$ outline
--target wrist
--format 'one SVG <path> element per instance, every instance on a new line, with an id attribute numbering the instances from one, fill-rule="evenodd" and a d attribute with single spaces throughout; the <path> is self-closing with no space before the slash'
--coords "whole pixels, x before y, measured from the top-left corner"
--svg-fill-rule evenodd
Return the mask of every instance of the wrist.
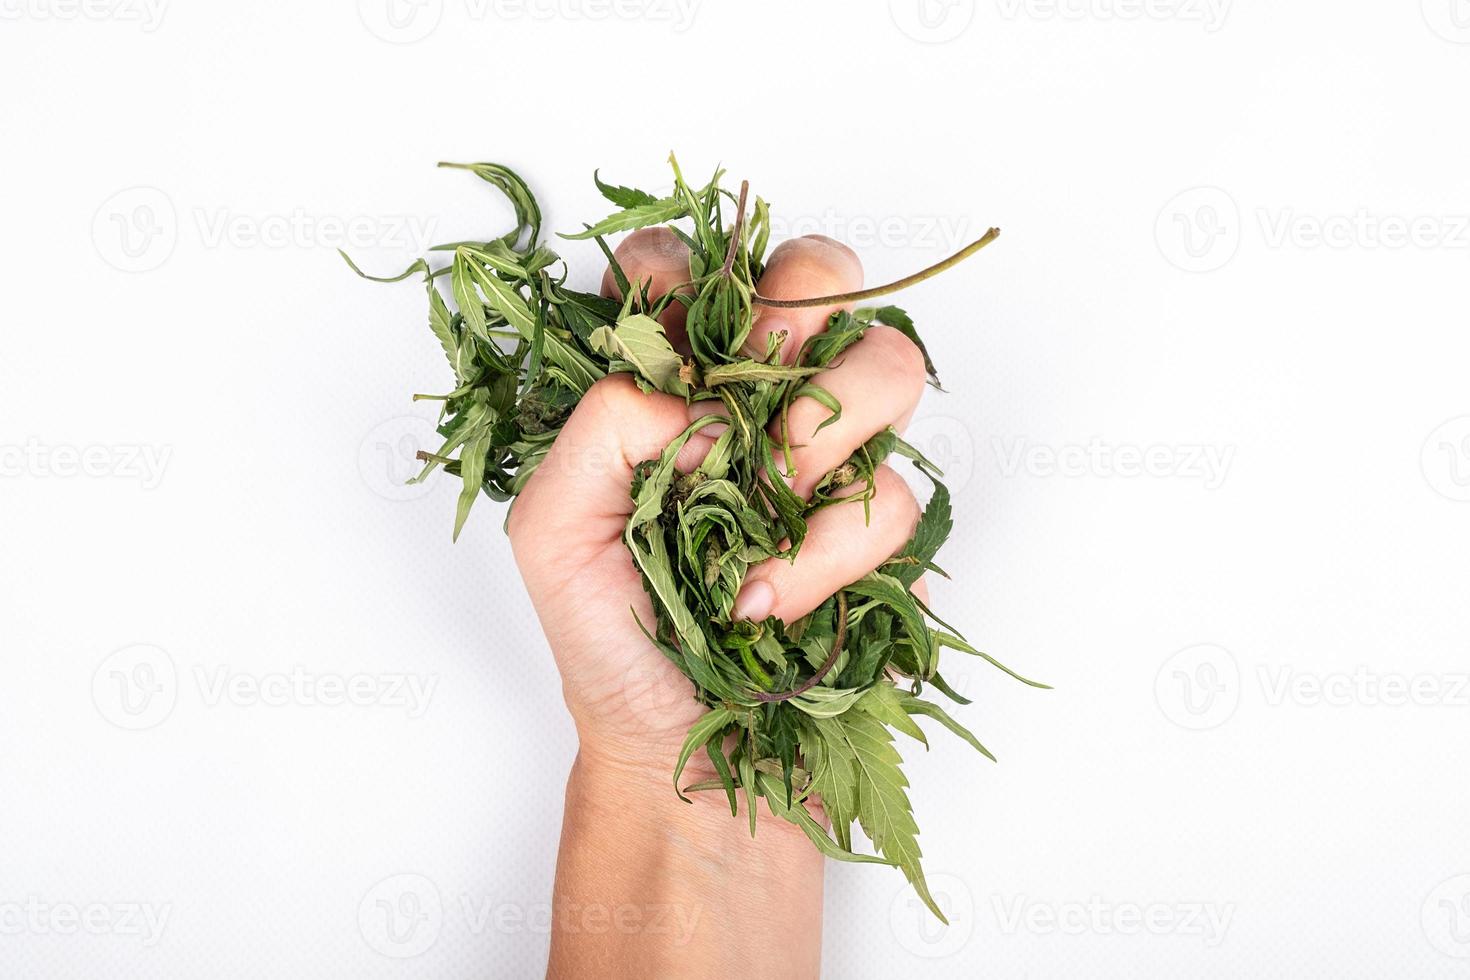
<path id="1" fill-rule="evenodd" d="M 746 963 L 752 976 L 815 978 L 820 958 L 823 858 L 799 829 L 767 813 L 752 839 L 745 812 L 733 818 L 723 791 L 690 794 L 691 804 L 676 797 L 671 777 L 676 754 L 631 755 L 602 743 L 581 748 L 569 777 L 558 867 L 549 976 L 563 977 L 602 976 L 607 971 L 584 969 L 588 964 L 622 963 L 631 976 L 719 976 L 732 961 Z M 780 944 L 762 941 L 776 935 L 787 937 Z M 589 918 L 603 927 L 595 930 L 587 925 Z"/>
<path id="2" fill-rule="evenodd" d="M 747 871 L 760 871 L 767 861 L 822 868 L 821 855 L 799 828 L 772 813 L 763 799 L 756 799 L 756 834 L 752 841 L 746 796 L 739 786 L 736 790 L 737 813 L 732 815 L 727 793 L 721 788 L 684 793 L 685 800 L 677 796 L 673 776 L 680 745 L 654 742 L 632 745 L 618 738 L 583 739 L 568 781 L 568 807 L 572 805 L 574 792 L 580 805 L 600 809 L 606 817 L 653 835 L 676 836 L 707 852 L 706 857 L 729 856 L 732 848 L 745 860 L 754 847 L 756 860 Z M 679 789 L 718 778 L 718 774 L 703 748 L 691 755 L 679 779 Z M 824 820 L 819 808 L 813 807 L 817 819 Z"/>

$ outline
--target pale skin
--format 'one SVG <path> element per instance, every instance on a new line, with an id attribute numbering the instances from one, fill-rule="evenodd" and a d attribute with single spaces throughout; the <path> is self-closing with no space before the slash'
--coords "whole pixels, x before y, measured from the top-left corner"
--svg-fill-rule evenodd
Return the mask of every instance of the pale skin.
<path id="1" fill-rule="evenodd" d="M 651 625 L 654 613 L 621 537 L 631 506 L 632 466 L 658 455 L 702 411 L 671 395 L 642 393 L 626 374 L 599 381 L 586 395 L 510 512 L 509 531 L 514 553 L 562 676 L 564 697 L 578 733 L 580 749 L 569 776 L 554 893 L 549 978 L 763 977 L 810 978 L 819 975 L 824 860 L 801 831 L 760 808 L 757 837 L 751 838 L 745 813 L 732 819 L 724 793 L 695 793 L 686 804 L 674 794 L 670 773 L 687 730 L 705 709 L 692 699 L 690 682 L 641 635 L 629 610 Z M 899 551 L 914 532 L 920 508 L 901 477 L 883 466 L 867 523 L 861 505 L 832 506 L 817 512 L 796 562 L 772 560 L 751 569 L 736 601 L 737 618 L 795 620 Z M 885 426 L 907 424 L 924 388 L 923 356 L 907 338 L 891 328 L 875 327 L 815 381 L 842 401 L 842 419 L 812 436 L 828 410 L 808 398 L 790 408 L 796 492 L 807 497 L 819 479 Z M 852 250 L 830 239 L 810 235 L 775 248 L 757 289 L 766 298 L 795 299 L 839 294 L 862 287 L 862 266 Z M 657 297 L 688 279 L 687 251 L 670 232 L 650 229 L 631 234 L 615 252 L 630 280 L 650 282 Z M 751 346 L 764 352 L 766 335 L 784 329 L 788 363 L 806 338 L 822 329 L 833 308 L 758 309 Z M 684 472 L 696 468 L 714 441 L 708 427 L 692 438 L 677 461 Z M 683 337 L 683 308 L 675 302 L 663 321 L 677 344 Z M 682 781 L 685 785 L 713 774 L 706 759 L 696 755 Z M 617 295 L 609 275 L 603 292 Z"/>

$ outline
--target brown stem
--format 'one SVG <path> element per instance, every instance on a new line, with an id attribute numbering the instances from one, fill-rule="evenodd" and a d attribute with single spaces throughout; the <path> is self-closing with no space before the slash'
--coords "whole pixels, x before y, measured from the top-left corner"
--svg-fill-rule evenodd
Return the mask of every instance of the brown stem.
<path id="1" fill-rule="evenodd" d="M 852 292 L 813 298 L 786 300 L 769 298 L 756 294 L 751 298 L 754 304 L 777 308 L 797 308 L 835 306 L 859 302 L 880 297 L 914 285 L 955 266 L 994 241 L 1000 234 L 999 228 L 991 228 L 984 236 L 953 255 L 919 272 L 885 285 Z"/>
<path id="2" fill-rule="evenodd" d="M 739 246 L 744 221 L 748 189 L 748 181 L 742 181 L 738 202 L 737 213 L 722 270 L 722 275 L 727 278 L 731 275 L 733 265 Z"/>
<path id="3" fill-rule="evenodd" d="M 839 591 L 836 596 L 837 604 L 837 616 L 836 631 L 831 651 L 824 662 L 813 676 L 794 689 L 781 693 L 754 692 L 754 697 L 760 701 L 770 703 L 787 701 L 804 693 L 816 685 L 831 671 L 838 659 L 845 643 L 847 628 L 847 604 L 844 594 Z"/>

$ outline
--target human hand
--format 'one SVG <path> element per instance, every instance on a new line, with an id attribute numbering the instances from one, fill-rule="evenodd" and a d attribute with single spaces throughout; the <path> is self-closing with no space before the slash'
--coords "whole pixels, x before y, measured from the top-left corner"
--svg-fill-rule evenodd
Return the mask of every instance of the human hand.
<path id="1" fill-rule="evenodd" d="M 654 648 L 632 620 L 631 608 L 645 625 L 655 622 L 650 601 L 621 536 L 634 506 L 629 491 L 635 465 L 656 456 L 697 417 L 719 407 L 718 401 L 693 404 L 662 393 L 642 393 L 629 375 L 614 375 L 591 387 L 511 509 L 509 532 L 515 556 L 561 672 L 565 698 L 578 730 L 583 756 L 634 769 L 649 769 L 665 781 L 689 726 L 706 710 L 692 699 L 690 682 Z M 827 507 L 811 515 L 809 534 L 794 562 L 771 558 L 750 570 L 734 607 L 734 618 L 796 620 L 900 550 L 913 533 L 920 510 L 904 481 L 886 466 L 879 468 L 868 522 L 860 505 Z M 807 498 L 820 479 L 886 426 L 905 427 L 924 389 L 923 354 L 899 330 L 875 325 L 830 368 L 812 379 L 843 404 L 841 419 L 815 433 L 829 411 L 813 399 L 797 399 L 790 408 L 795 493 Z M 786 242 L 774 250 L 758 287 L 761 295 L 779 300 L 831 295 L 861 288 L 862 268 L 854 252 L 829 238 L 811 236 Z M 619 247 L 615 256 L 631 282 L 649 281 L 654 299 L 689 279 L 687 246 L 665 228 L 634 232 Z M 823 330 L 834 308 L 758 309 L 749 348 L 764 352 L 767 334 L 786 330 L 783 356 L 789 363 L 807 337 Z M 697 468 L 713 443 L 715 426 L 694 434 L 677 459 L 681 472 Z M 662 319 L 675 345 L 684 343 L 683 305 L 672 303 Z M 610 272 L 602 284 L 605 294 L 618 296 Z"/>

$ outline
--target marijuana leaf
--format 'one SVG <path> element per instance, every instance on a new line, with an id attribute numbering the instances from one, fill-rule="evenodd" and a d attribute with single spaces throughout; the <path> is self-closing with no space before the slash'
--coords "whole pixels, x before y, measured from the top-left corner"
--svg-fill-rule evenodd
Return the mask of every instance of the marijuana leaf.
<path id="1" fill-rule="evenodd" d="M 629 373 L 644 389 L 715 404 L 719 410 L 694 422 L 656 457 L 636 466 L 624 541 L 653 606 L 653 622 L 635 621 L 653 649 L 690 678 L 693 697 L 707 709 L 686 734 L 673 774 L 674 792 L 721 789 L 734 815 L 743 796 L 752 836 L 761 797 L 773 814 L 799 827 L 822 853 L 840 860 L 897 865 L 933 912 L 940 914 L 925 883 L 915 823 L 892 731 L 929 743 L 913 716 L 930 717 L 989 757 L 984 746 L 942 708 L 917 696 L 925 683 L 963 705 L 937 668 L 942 648 L 977 656 L 1037 687 L 972 646 L 919 601 L 911 587 L 928 570 L 953 527 L 950 496 L 937 467 L 890 428 L 876 434 L 820 482 L 811 500 L 800 498 L 786 483 L 794 446 L 788 412 L 796 399 L 811 398 L 828 411 L 816 431 L 842 418 L 842 402 L 811 380 L 879 323 L 900 331 L 921 348 L 931 383 L 938 384 L 933 364 L 909 314 L 894 306 L 839 311 L 790 358 L 778 333 L 754 358 L 746 349 L 758 307 L 842 307 L 880 297 L 947 269 L 995 241 L 996 230 L 932 267 L 888 285 L 835 296 L 775 301 L 757 292 L 773 221 L 767 201 L 721 188 L 721 170 L 703 188 L 690 186 L 671 153 L 675 189 L 665 198 L 593 178 L 598 191 L 620 210 L 564 238 L 596 241 L 624 298 L 621 303 L 568 287 L 556 253 L 540 242 L 542 211 L 527 184 L 511 169 L 496 163 L 440 164 L 472 173 L 505 196 L 515 216 L 515 228 L 482 240 L 435 245 L 430 256 L 449 253 L 448 263 L 418 259 L 389 283 L 422 273 L 428 296 L 428 327 L 453 369 L 454 387 L 442 400 L 438 451 L 420 451 L 421 479 L 440 467 L 460 480 L 453 532 L 459 536 L 477 499 L 511 500 L 523 489 L 588 389 L 606 374 Z M 912 539 L 898 554 L 794 623 L 734 621 L 732 609 L 749 568 L 770 558 L 794 559 L 803 546 L 812 514 L 825 507 L 872 500 L 876 467 L 892 453 L 907 457 L 935 484 Z M 689 247 L 689 281 L 666 296 L 649 295 L 648 283 L 630 283 L 604 236 L 658 224 Z M 674 460 L 693 434 L 717 422 L 726 426 L 695 473 L 679 474 Z M 674 302 L 683 305 L 689 352 L 675 350 L 658 319 Z M 709 757 L 715 778 L 679 787 L 688 762 L 700 750 Z M 853 850 L 854 824 L 872 841 L 877 856 Z M 833 824 L 830 836 L 809 809 L 819 798 Z"/>

